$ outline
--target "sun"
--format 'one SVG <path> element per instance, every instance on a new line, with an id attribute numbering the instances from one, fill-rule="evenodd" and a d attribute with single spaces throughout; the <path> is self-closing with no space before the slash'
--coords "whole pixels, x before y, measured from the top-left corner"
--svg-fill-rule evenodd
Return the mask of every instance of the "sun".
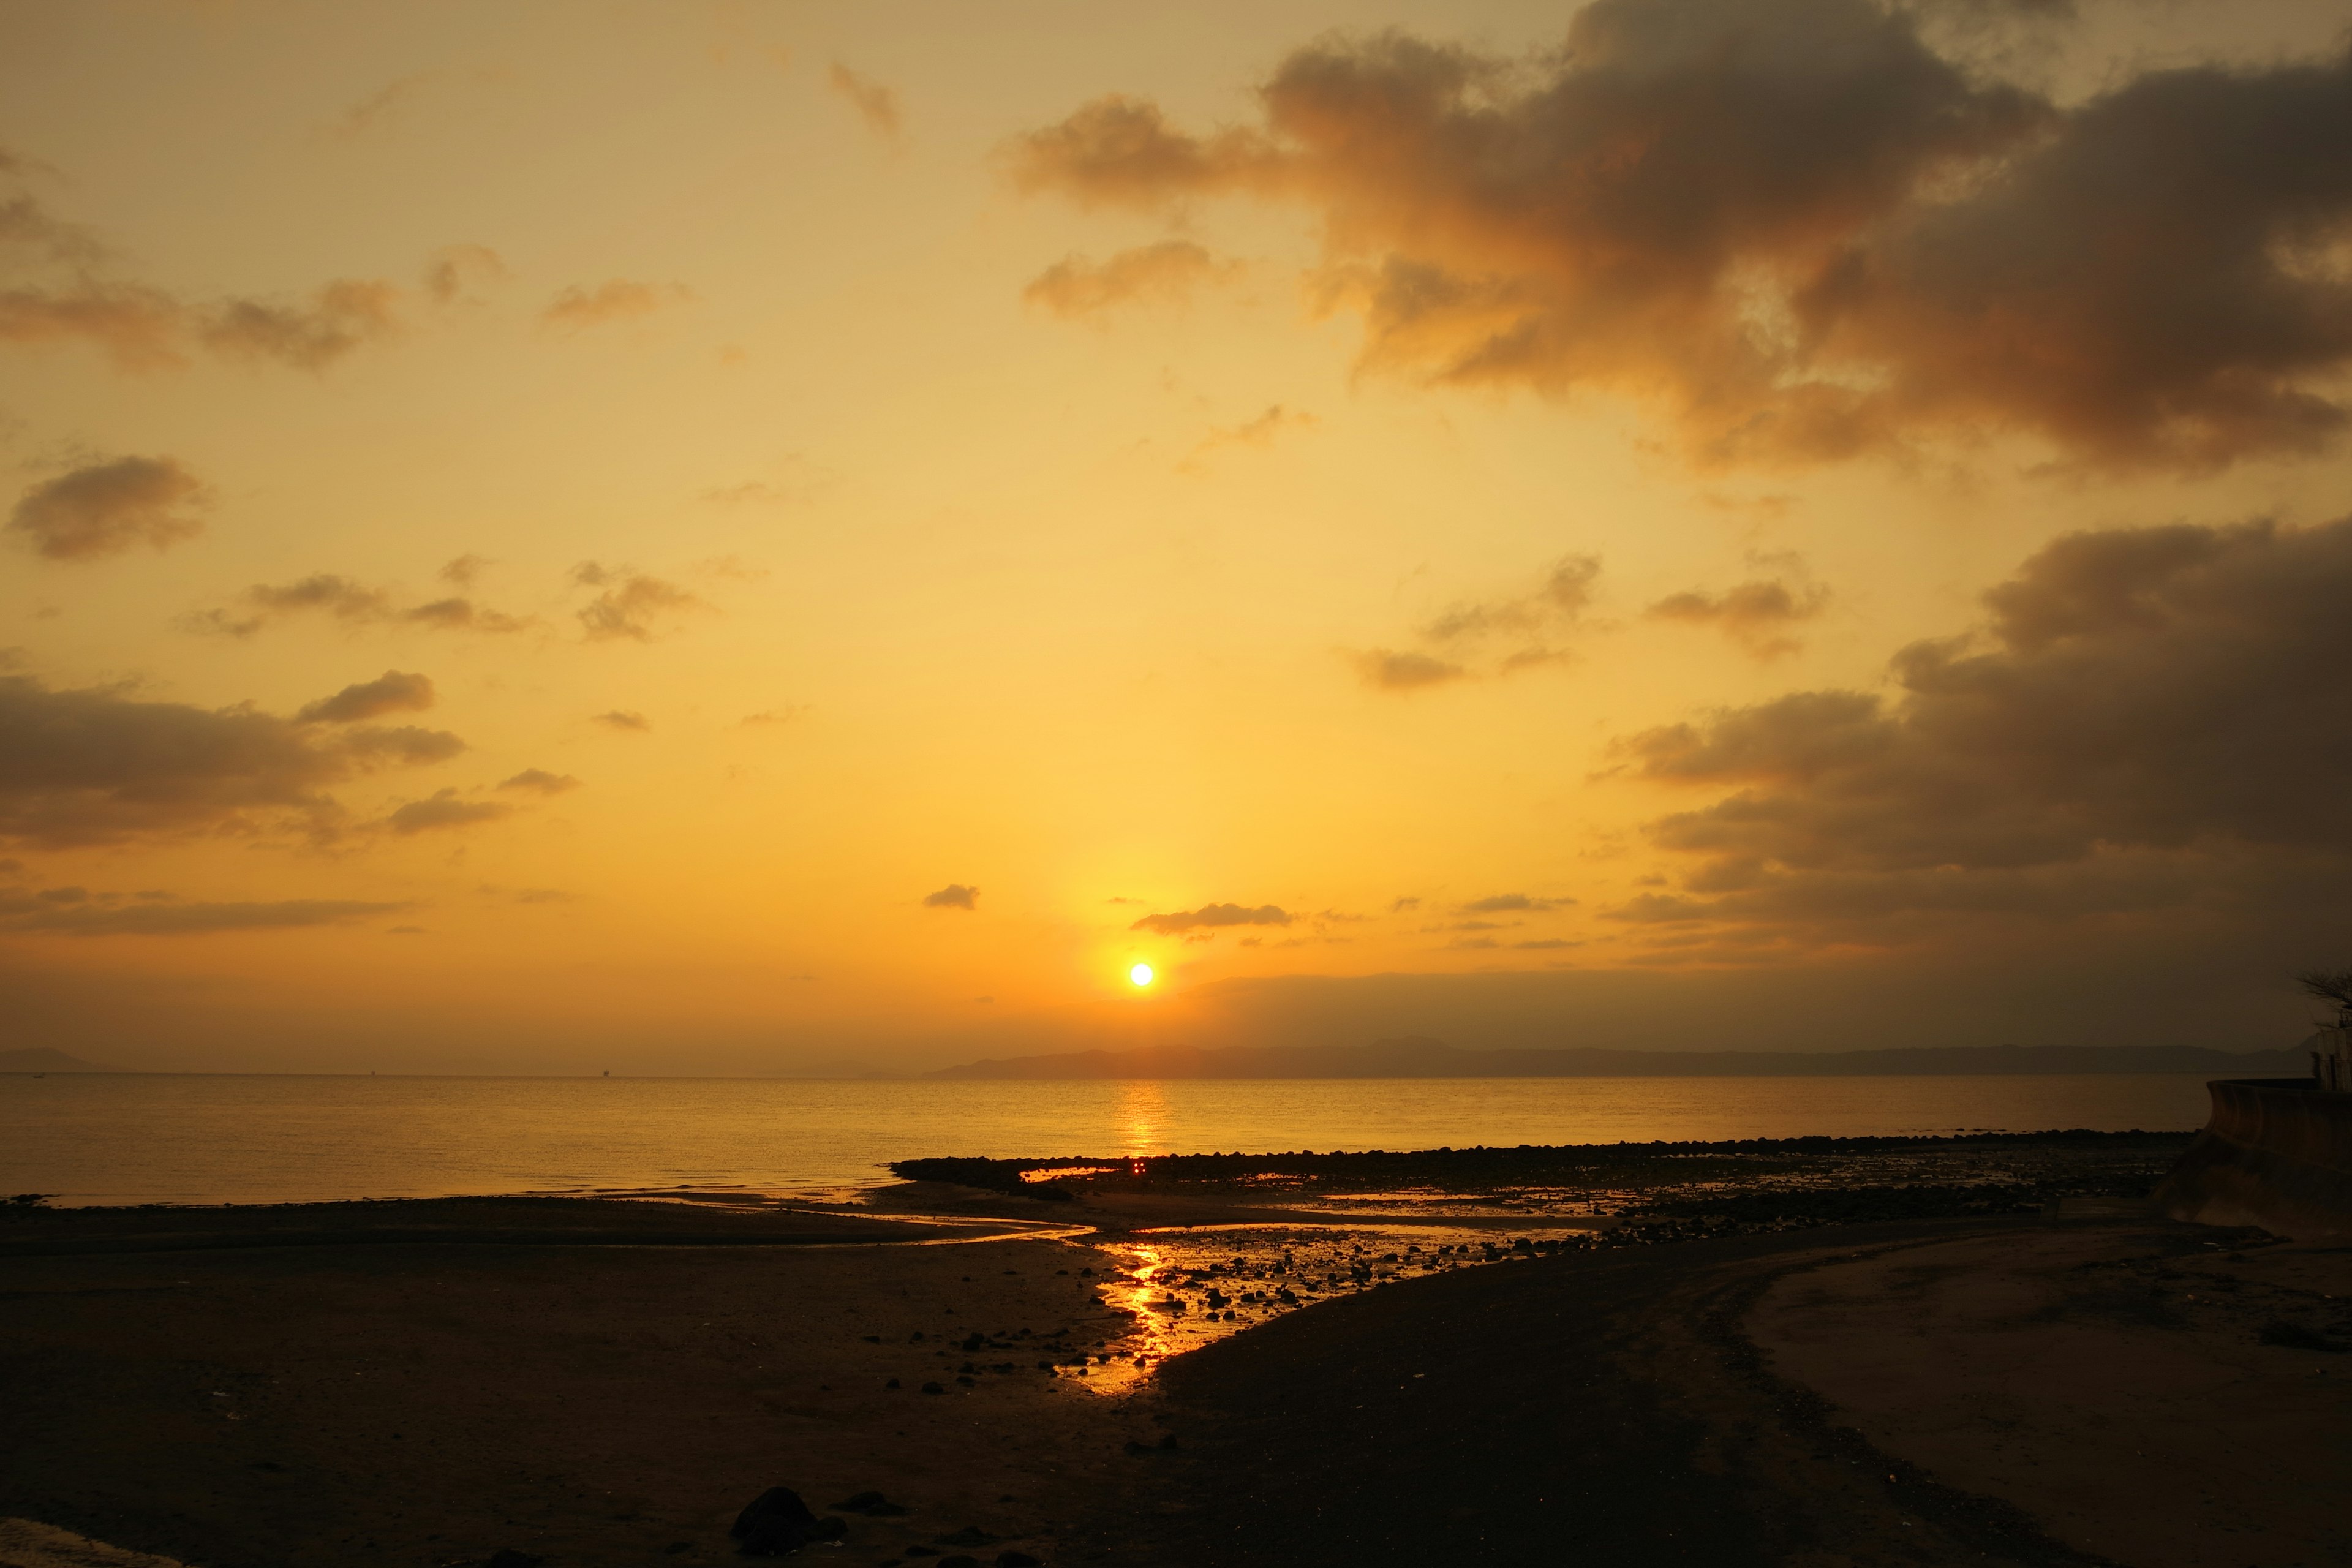
<path id="1" fill-rule="evenodd" d="M 1139 987 L 1148 986 L 1152 984 L 1156 974 L 1150 964 L 1138 962 L 1129 970 L 1129 978 L 1133 984 Z"/>

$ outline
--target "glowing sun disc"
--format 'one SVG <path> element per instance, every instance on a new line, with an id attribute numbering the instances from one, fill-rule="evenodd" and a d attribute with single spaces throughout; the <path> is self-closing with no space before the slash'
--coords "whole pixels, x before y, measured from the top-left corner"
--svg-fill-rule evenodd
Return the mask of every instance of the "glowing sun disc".
<path id="1" fill-rule="evenodd" d="M 1138 963 L 1132 966 L 1129 972 L 1129 977 L 1132 984 L 1138 986 L 1146 986 L 1151 984 L 1155 977 L 1155 972 L 1149 963 Z"/>

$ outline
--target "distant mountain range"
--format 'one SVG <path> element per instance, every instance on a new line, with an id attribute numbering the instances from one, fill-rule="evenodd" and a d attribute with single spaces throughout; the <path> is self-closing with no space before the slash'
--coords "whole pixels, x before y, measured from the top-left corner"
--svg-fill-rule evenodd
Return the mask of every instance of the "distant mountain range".
<path id="1" fill-rule="evenodd" d="M 73 1072 L 85 1073 L 106 1072 L 113 1070 L 48 1047 L 0 1050 L 0 1073 L 56 1072 Z"/>
<path id="2" fill-rule="evenodd" d="M 946 1080 L 1153 1079 L 1280 1079 L 2016 1075 L 2193 1072 L 2216 1078 L 2293 1077 L 2310 1071 L 2309 1057 L 2302 1048 L 2230 1052 L 2188 1046 L 1908 1047 L 1829 1052 L 1745 1051 L 1673 1052 L 1597 1048 L 1465 1050 L 1426 1037 L 1405 1037 L 1356 1047 L 1166 1047 L 1116 1053 L 1098 1050 L 982 1061 L 933 1071 L 925 1077 Z"/>

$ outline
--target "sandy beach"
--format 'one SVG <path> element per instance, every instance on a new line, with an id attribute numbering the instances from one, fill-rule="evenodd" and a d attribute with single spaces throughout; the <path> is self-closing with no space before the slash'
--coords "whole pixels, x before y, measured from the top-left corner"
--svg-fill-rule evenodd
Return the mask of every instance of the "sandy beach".
<path id="1" fill-rule="evenodd" d="M 856 1563 L 953 1559 L 1150 1564 L 1595 1562 L 2244 1564 L 2339 1562 L 2348 1544 L 2325 1479 L 2340 1472 L 2352 1258 L 2261 1237 L 2146 1220 L 2126 1201 L 2070 1200 L 2056 1210 L 1747 1230 L 1651 1245 L 1592 1246 L 1623 1217 L 1423 1213 L 1363 1199 L 1345 1226 L 1306 1201 L 1238 1203 L 1205 1188 L 1097 1193 L 1066 1203 L 918 1182 L 885 1189 L 864 1214 L 678 1202 L 513 1199 L 219 1209 L 20 1211 L 0 1224 L 0 1511 L 140 1552 L 220 1568 L 483 1563 L 508 1551 L 561 1568 L 736 1561 L 728 1526 L 748 1501 L 780 1484 L 845 1520 L 845 1539 L 803 1555 Z M 878 1491 L 882 1512 L 834 1509 Z"/>

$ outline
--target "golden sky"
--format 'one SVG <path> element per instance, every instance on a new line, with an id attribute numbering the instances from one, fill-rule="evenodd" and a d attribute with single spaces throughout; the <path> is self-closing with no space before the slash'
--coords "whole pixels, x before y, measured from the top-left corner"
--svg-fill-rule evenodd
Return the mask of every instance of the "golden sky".
<path id="1" fill-rule="evenodd" d="M 1343 1043 L 1414 1031 L 1470 1047 L 2289 1042 L 2303 1017 L 2283 973 L 2352 957 L 2352 545 L 2346 437 L 2352 389 L 2352 5 L 1605 0 L 1589 5 L 432 3 L 0 4 L 0 1004 L 14 1037 L 130 1067 L 814 1072 L 1151 1041 Z"/>

